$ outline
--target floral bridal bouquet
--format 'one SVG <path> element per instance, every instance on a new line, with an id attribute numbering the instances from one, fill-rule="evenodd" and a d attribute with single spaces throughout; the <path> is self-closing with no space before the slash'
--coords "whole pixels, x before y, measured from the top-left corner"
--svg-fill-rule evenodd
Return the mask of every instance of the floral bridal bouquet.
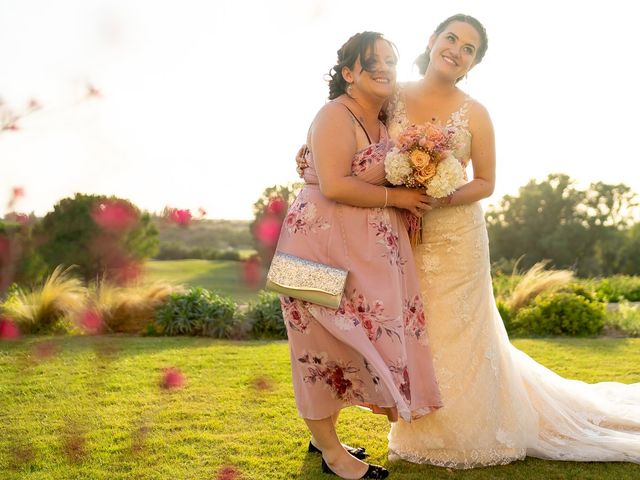
<path id="1" fill-rule="evenodd" d="M 455 147 L 454 134 L 455 130 L 451 128 L 443 128 L 430 123 L 419 125 L 411 125 L 402 132 L 396 142 L 394 148 L 387 153 L 385 160 L 385 171 L 387 180 L 394 185 L 402 185 L 414 188 L 425 188 L 427 194 L 435 198 L 445 198 L 464 182 L 464 169 L 453 153 Z M 416 244 L 421 241 L 421 218 L 410 217 L 409 224 L 412 243 Z"/>

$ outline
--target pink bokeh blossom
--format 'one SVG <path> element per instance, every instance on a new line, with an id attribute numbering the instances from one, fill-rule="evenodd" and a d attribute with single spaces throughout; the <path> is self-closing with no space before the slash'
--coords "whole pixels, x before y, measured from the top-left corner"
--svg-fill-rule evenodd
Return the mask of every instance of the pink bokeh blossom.
<path id="1" fill-rule="evenodd" d="M 101 333 L 103 326 L 103 319 L 101 313 L 97 310 L 93 308 L 90 308 L 81 313 L 79 317 L 79 326 L 87 333 L 93 335 Z"/>
<path id="2" fill-rule="evenodd" d="M 227 465 L 220 468 L 217 475 L 217 480 L 236 480 L 240 479 L 240 471 L 234 466 Z"/>
<path id="3" fill-rule="evenodd" d="M 287 207 L 287 202 L 281 197 L 278 196 L 270 198 L 270 199 L 266 209 L 268 213 L 276 215 L 280 215 L 284 213 Z"/>
<path id="4" fill-rule="evenodd" d="M 0 317 L 0 340 L 10 341 L 17 340 L 20 336 L 20 332 L 18 327 L 14 321 L 7 317 Z"/>
<path id="5" fill-rule="evenodd" d="M 174 367 L 167 367 L 163 368 L 163 372 L 161 377 L 160 384 L 161 389 L 166 390 L 175 390 L 179 389 L 183 386 L 185 382 L 185 378 L 181 371 Z"/>
<path id="6" fill-rule="evenodd" d="M 270 247 L 274 247 L 277 243 L 282 225 L 282 221 L 276 216 L 268 213 L 258 220 L 255 229 L 256 238 L 263 246 Z"/>
<path id="7" fill-rule="evenodd" d="M 138 221 L 138 215 L 134 207 L 127 203 L 122 201 L 112 200 L 106 200 L 96 204 L 92 210 L 91 215 L 95 223 L 105 230 L 116 231 L 122 231 L 131 228 Z"/>
<path id="8" fill-rule="evenodd" d="M 188 226 L 192 219 L 192 215 L 189 209 L 184 209 L 168 208 L 166 211 L 166 218 L 168 221 L 184 227 Z"/>
<path id="9" fill-rule="evenodd" d="M 257 255 L 255 255 L 243 261 L 242 266 L 242 279 L 249 287 L 254 288 L 258 287 L 261 283 L 262 279 L 262 267 L 260 259 Z"/>

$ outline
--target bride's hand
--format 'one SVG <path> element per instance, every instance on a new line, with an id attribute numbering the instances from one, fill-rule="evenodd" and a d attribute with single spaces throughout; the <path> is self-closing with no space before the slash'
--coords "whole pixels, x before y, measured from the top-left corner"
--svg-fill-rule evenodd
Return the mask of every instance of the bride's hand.
<path id="1" fill-rule="evenodd" d="M 424 193 L 424 190 L 404 187 L 395 187 L 393 188 L 388 188 L 389 201 L 389 205 L 399 208 L 405 209 L 417 216 L 421 216 L 426 212 L 432 209 L 428 202 L 429 197 Z"/>

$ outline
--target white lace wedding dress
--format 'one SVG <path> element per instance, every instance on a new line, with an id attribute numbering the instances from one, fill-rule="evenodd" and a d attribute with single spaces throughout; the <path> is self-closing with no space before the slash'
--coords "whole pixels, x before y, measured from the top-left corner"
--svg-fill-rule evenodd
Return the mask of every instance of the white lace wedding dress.
<path id="1" fill-rule="evenodd" d="M 504 464 L 529 456 L 557 460 L 590 461 L 624 461 L 640 463 L 640 383 L 629 385 L 610 382 L 591 384 L 562 378 L 539 364 L 511 345 L 495 303 L 491 282 L 488 240 L 483 212 L 479 203 L 434 209 L 423 217 L 423 243 L 414 249 L 415 262 L 419 272 L 433 360 L 444 407 L 410 424 L 401 420 L 392 426 L 389 436 L 390 458 L 400 458 L 413 462 L 456 468 L 467 468 Z M 460 146 L 456 155 L 465 165 L 469 162 L 472 138 L 468 126 L 467 109 L 471 99 L 467 98 L 463 105 L 448 121 L 448 125 L 456 129 Z M 401 89 L 391 103 L 388 122 L 390 135 L 395 138 L 408 124 Z"/>

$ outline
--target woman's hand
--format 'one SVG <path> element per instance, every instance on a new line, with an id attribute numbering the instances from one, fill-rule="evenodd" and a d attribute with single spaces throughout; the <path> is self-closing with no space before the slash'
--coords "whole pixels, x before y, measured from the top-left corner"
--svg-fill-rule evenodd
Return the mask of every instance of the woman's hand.
<path id="1" fill-rule="evenodd" d="M 296 155 L 296 170 L 299 176 L 303 178 L 304 173 L 304 169 L 308 168 L 308 164 L 306 161 L 306 157 L 308 150 L 307 144 L 301 146 Z"/>
<path id="2" fill-rule="evenodd" d="M 427 195 L 427 202 L 430 206 L 432 209 L 450 205 L 451 204 L 452 196 L 453 194 L 450 195 L 445 197 L 439 198 L 437 198 Z"/>
<path id="3" fill-rule="evenodd" d="M 428 202 L 431 197 L 427 196 L 424 190 L 404 187 L 396 187 L 392 188 L 388 188 L 388 205 L 407 210 L 419 217 L 423 215 L 426 212 L 432 209 Z"/>

